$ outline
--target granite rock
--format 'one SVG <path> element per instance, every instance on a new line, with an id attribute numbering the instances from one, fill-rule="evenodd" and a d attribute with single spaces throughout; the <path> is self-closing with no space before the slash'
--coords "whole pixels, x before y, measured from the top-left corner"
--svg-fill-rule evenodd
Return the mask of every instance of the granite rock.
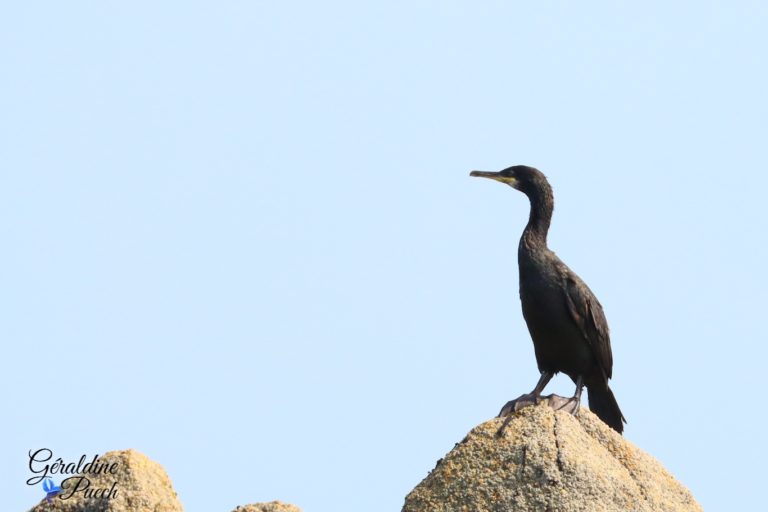
<path id="1" fill-rule="evenodd" d="M 116 464 L 114 474 L 107 471 L 94 474 L 86 474 L 90 496 L 86 496 L 86 491 L 82 489 L 86 482 L 76 477 L 65 483 L 60 481 L 62 491 L 49 501 L 45 498 L 38 504 L 29 511 L 31 512 L 181 512 L 183 508 L 164 469 L 157 463 L 151 460 L 141 453 L 134 450 L 106 452 L 98 461 L 109 465 Z M 82 486 L 78 492 L 72 492 L 78 485 Z M 104 492 L 93 492 L 101 489 Z"/>
<path id="2" fill-rule="evenodd" d="M 516 412 L 502 436 L 496 435 L 504 419 L 497 418 L 478 425 L 444 457 L 422 482 L 406 498 L 403 512 L 453 512 L 528 511 L 532 510 L 574 512 L 579 511 L 670 511 L 702 511 L 700 507 L 688 490 L 681 484 L 657 461 L 611 429 L 584 407 L 574 416 L 562 411 L 555 411 L 544 402 Z"/>
<path id="3" fill-rule="evenodd" d="M 273 502 L 249 504 L 243 506 L 239 506 L 232 512 L 302 512 L 297 506 L 277 501 L 271 501 Z"/>

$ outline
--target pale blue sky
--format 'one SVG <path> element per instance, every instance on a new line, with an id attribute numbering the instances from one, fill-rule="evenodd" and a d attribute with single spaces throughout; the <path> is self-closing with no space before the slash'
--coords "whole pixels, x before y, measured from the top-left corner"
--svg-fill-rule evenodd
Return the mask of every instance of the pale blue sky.
<path id="1" fill-rule="evenodd" d="M 46 446 L 63 458 L 133 447 L 165 466 L 188 512 L 225 511 L 249 502 L 282 499 L 312 511 L 398 511 L 405 495 L 471 427 L 493 416 L 507 400 L 531 389 L 538 376 L 517 296 L 516 246 L 529 208 L 523 195 L 499 184 L 468 178 L 470 169 L 496 170 L 519 162 L 539 167 L 551 178 L 557 205 L 549 243 L 601 298 L 612 330 L 615 364 L 612 385 L 627 419 L 626 437 L 664 463 L 709 510 L 740 509 L 763 499 L 765 456 L 762 370 L 766 357 L 766 169 L 768 9 L 762 2 L 545 2 L 439 2 L 97 2 L 6 3 L 0 9 L 0 170 L 0 295 L 3 501 L 8 510 L 26 510 L 42 496 L 27 485 L 27 450 Z M 569 395 L 573 384 L 560 375 L 547 390 Z"/>

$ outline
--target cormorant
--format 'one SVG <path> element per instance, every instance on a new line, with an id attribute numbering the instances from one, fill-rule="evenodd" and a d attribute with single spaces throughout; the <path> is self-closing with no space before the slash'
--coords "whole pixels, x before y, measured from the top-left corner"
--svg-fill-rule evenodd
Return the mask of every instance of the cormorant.
<path id="1" fill-rule="evenodd" d="M 608 425 L 619 433 L 623 431 L 624 418 L 608 383 L 612 375 L 612 357 L 608 327 L 601 305 L 587 285 L 548 248 L 547 240 L 554 204 L 552 189 L 543 173 L 529 166 L 518 165 L 496 172 L 472 171 L 469 176 L 489 178 L 506 184 L 524 193 L 530 199 L 530 216 L 519 243 L 518 254 L 520 296 L 523 314 L 533 341 L 537 363 L 541 376 L 533 391 L 522 397 L 538 402 L 541 393 L 555 373 L 564 372 L 577 384 L 573 399 L 578 406 L 583 386 L 587 386 L 590 409 Z"/>

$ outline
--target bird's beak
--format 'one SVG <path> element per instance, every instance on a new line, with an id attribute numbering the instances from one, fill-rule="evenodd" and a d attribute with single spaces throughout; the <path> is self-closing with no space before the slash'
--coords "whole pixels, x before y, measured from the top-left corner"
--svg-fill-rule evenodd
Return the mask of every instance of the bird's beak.
<path id="1" fill-rule="evenodd" d="M 475 177 L 480 177 L 492 179 L 509 185 L 515 187 L 517 182 L 516 178 L 508 176 L 503 176 L 497 172 L 490 172 L 484 171 L 474 170 L 470 172 L 470 176 Z"/>

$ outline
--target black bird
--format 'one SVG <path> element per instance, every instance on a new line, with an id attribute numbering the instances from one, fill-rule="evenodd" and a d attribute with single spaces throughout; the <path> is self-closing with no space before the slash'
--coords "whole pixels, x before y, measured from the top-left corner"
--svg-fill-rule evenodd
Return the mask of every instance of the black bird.
<path id="1" fill-rule="evenodd" d="M 537 363 L 541 376 L 533 391 L 524 397 L 537 402 L 544 388 L 558 371 L 566 374 L 577 384 L 573 399 L 578 407 L 583 385 L 587 386 L 590 409 L 607 424 L 621 434 L 626 421 L 608 384 L 613 365 L 608 326 L 600 303 L 586 284 L 547 247 L 547 236 L 554 207 L 552 188 L 543 173 L 532 167 L 518 165 L 496 172 L 472 171 L 469 176 L 489 178 L 506 184 L 524 193 L 530 200 L 530 216 L 519 243 L 518 258 L 522 309 L 534 346 Z"/>

